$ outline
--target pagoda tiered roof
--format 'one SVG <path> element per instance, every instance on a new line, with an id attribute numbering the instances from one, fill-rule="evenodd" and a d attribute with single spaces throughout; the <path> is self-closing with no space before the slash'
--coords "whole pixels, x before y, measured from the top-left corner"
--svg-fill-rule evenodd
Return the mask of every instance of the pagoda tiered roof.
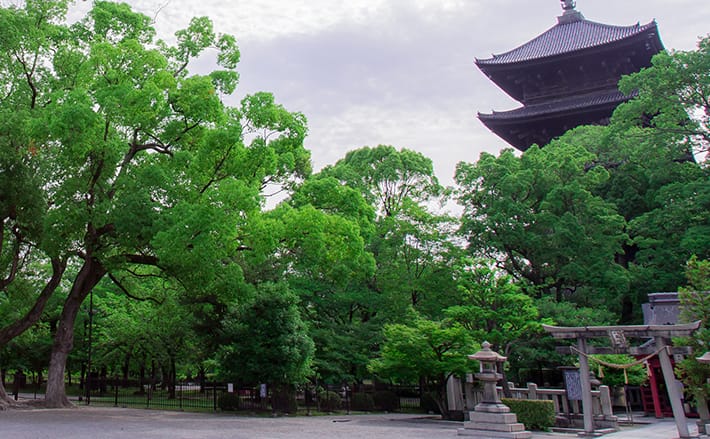
<path id="1" fill-rule="evenodd" d="M 522 152 L 533 144 L 543 146 L 566 131 L 580 125 L 607 124 L 615 108 L 635 95 L 625 95 L 618 90 L 617 83 L 621 77 L 650 66 L 652 57 L 663 49 L 655 20 L 643 25 L 617 26 L 587 20 L 575 7 L 574 0 L 561 0 L 564 11 L 556 25 L 521 46 L 485 59 L 476 59 L 477 67 L 511 97 L 520 102 L 523 106 L 512 110 L 478 114 L 479 119 L 492 131 Z"/>

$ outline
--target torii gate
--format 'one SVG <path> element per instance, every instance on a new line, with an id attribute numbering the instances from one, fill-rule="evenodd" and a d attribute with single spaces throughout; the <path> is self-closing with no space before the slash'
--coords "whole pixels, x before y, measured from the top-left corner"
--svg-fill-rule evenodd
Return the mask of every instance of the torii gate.
<path id="1" fill-rule="evenodd" d="M 591 326 L 583 327 L 562 327 L 543 325 L 544 329 L 557 339 L 576 339 L 580 370 L 580 375 L 582 390 L 582 400 L 584 416 L 584 434 L 590 436 L 594 435 L 592 400 L 589 365 L 586 355 L 595 354 L 622 354 L 641 355 L 658 354 L 680 439 L 695 437 L 690 435 L 684 410 L 682 406 L 682 394 L 675 377 L 668 352 L 688 354 L 688 348 L 672 348 L 672 337 L 688 337 L 699 328 L 701 322 L 697 321 L 689 324 L 664 325 Z M 591 347 L 587 345 L 587 338 L 610 338 L 612 348 Z M 628 347 L 627 338 L 651 338 L 654 342 L 649 346 L 645 345 L 637 348 Z M 567 347 L 568 351 L 574 350 Z"/>

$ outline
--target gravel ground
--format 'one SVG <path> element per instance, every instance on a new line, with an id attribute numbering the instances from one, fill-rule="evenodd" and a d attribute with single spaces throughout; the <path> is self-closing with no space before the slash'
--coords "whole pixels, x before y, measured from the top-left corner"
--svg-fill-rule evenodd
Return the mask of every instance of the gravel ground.
<path id="1" fill-rule="evenodd" d="M 457 431 L 463 424 L 459 422 L 447 422 L 420 415 L 402 414 L 296 417 L 250 417 L 225 414 L 207 414 L 167 411 L 79 406 L 73 409 L 48 410 L 44 409 L 13 410 L 0 412 L 0 439 L 154 439 L 158 438 L 177 439 L 306 439 L 334 438 L 361 439 L 457 439 Z M 637 425 L 606 436 L 610 439 L 666 439 L 677 438 L 678 434 L 672 418 L 660 421 L 655 420 L 649 425 Z M 576 439 L 577 435 L 535 432 L 532 439 Z M 698 434 L 694 421 L 688 421 L 692 434 Z"/>
<path id="2" fill-rule="evenodd" d="M 232 415 L 210 414 L 111 408 L 81 407 L 73 409 L 49 410 L 25 410 L 0 412 L 0 439 L 55 439 L 60 438 L 83 439 L 151 439 L 155 438 L 186 439 L 256 438 L 263 439 L 349 438 L 356 439 L 418 439 L 454 438 L 461 423 L 435 421 L 426 418 L 400 414 L 378 415 L 295 417 L 244 417 Z"/>

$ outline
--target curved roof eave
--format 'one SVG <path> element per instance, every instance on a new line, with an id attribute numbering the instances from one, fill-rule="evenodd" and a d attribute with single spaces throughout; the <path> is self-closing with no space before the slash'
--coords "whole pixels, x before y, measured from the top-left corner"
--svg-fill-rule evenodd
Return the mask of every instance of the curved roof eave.
<path id="1" fill-rule="evenodd" d="M 475 63 L 482 69 L 488 66 L 501 66 L 536 60 L 540 60 L 618 42 L 643 33 L 651 29 L 655 29 L 657 34 L 657 22 L 653 20 L 645 25 L 617 26 L 603 24 L 584 19 L 565 23 L 559 23 L 532 40 L 510 51 L 500 54 L 494 54 L 491 58 L 481 59 L 476 58 Z"/>
<path id="2" fill-rule="evenodd" d="M 485 121 L 507 123 L 511 123 L 536 117 L 543 117 L 556 114 L 562 114 L 575 111 L 584 111 L 595 108 L 611 106 L 615 107 L 624 102 L 637 96 L 638 94 L 635 90 L 631 94 L 626 95 L 619 91 L 579 96 L 556 100 L 540 104 L 523 106 L 512 110 L 502 111 L 494 111 L 491 113 L 483 113 L 479 112 L 477 115 L 480 120 Z"/>

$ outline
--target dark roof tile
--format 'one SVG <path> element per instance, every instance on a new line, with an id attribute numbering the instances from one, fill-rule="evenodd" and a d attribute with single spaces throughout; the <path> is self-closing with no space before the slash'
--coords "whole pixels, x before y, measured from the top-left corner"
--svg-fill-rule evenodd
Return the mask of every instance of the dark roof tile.
<path id="1" fill-rule="evenodd" d="M 657 27 L 655 20 L 643 26 L 637 24 L 630 26 L 617 26 L 598 23 L 584 19 L 569 22 L 562 21 L 534 39 L 508 52 L 485 59 L 477 59 L 476 64 L 481 65 L 509 64 L 550 57 L 608 44 L 642 33 L 648 29 Z"/>

